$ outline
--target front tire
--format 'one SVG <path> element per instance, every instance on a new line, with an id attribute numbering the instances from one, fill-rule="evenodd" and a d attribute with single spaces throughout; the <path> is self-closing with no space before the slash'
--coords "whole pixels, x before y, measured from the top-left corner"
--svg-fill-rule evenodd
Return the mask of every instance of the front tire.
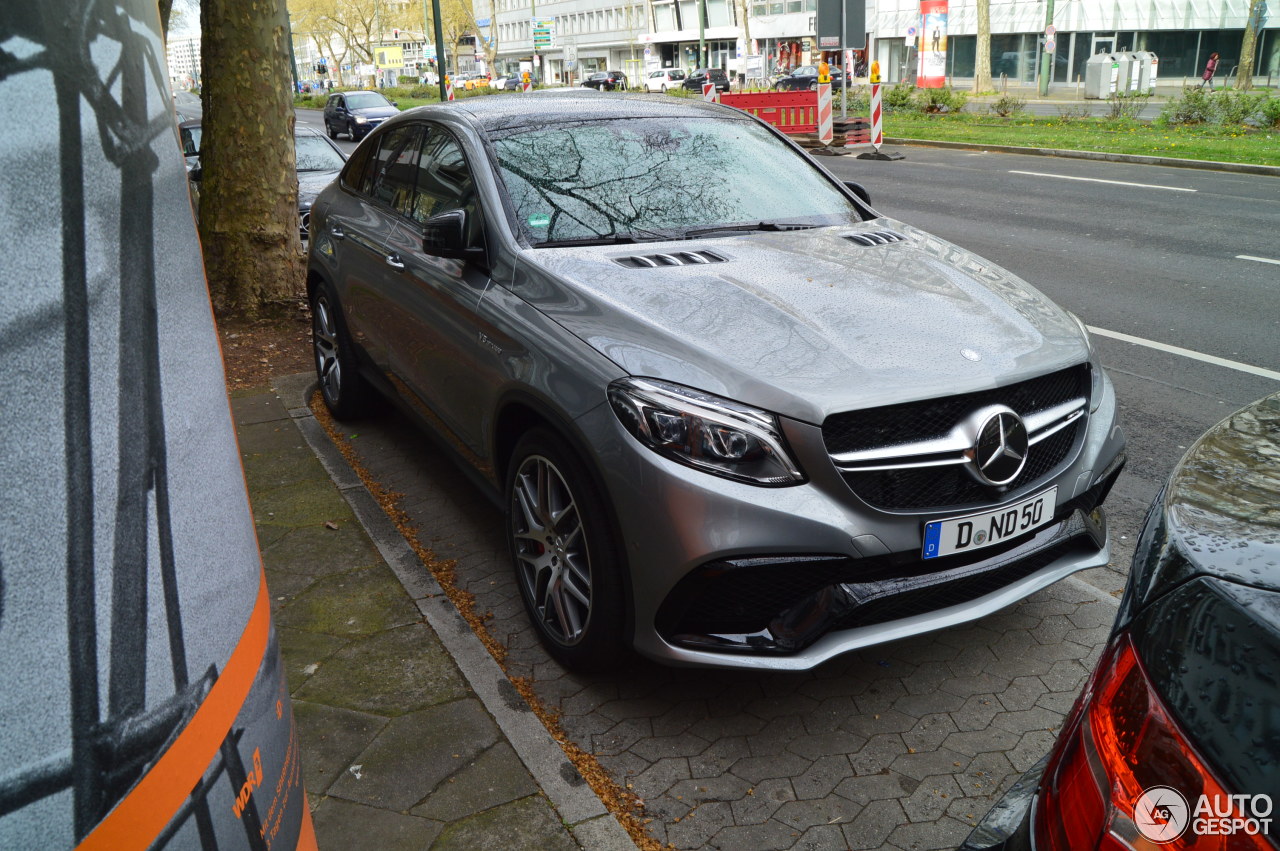
<path id="1" fill-rule="evenodd" d="M 342 421 L 356 418 L 369 412 L 370 389 L 357 369 L 354 352 L 339 304 L 328 286 L 322 283 L 316 286 L 311 296 L 313 350 L 318 382 L 327 408 L 335 419 Z"/>
<path id="2" fill-rule="evenodd" d="M 600 671 L 617 664 L 624 657 L 621 576 L 623 565 L 604 501 L 575 452 L 554 432 L 536 427 L 520 438 L 510 460 L 506 482 L 507 534 L 517 582 L 527 612 L 547 652 L 567 669 L 580 672 Z"/>
<path id="3" fill-rule="evenodd" d="M 338 134 L 328 122 L 325 123 L 327 135 L 331 140 L 335 140 L 338 138 Z"/>

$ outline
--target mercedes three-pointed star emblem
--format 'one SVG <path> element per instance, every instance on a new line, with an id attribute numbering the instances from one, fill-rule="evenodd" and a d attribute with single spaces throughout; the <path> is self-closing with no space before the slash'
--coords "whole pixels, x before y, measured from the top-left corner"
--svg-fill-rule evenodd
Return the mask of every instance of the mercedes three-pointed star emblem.
<path id="1" fill-rule="evenodd" d="M 1029 446 L 1027 430 L 1020 416 L 1009 408 L 1003 408 L 988 415 L 978 429 L 972 459 L 972 469 L 981 482 L 995 486 L 1007 485 L 1016 479 L 1025 465 Z"/>

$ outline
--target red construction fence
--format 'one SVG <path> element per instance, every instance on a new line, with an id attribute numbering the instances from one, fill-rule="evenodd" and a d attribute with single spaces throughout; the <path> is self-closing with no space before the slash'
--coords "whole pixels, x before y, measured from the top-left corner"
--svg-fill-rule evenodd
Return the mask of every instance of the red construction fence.
<path id="1" fill-rule="evenodd" d="M 721 103 L 743 110 L 787 134 L 813 134 L 817 132 L 817 93 L 812 91 L 794 92 L 725 93 L 720 96 Z M 870 144 L 870 126 L 867 118 L 849 118 L 846 127 L 846 145 Z M 837 131 L 840 123 L 837 119 Z"/>

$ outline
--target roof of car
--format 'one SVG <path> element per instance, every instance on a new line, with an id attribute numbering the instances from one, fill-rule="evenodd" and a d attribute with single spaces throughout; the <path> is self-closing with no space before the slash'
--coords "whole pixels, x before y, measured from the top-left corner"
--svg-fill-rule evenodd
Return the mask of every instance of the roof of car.
<path id="1" fill-rule="evenodd" d="M 583 88 L 566 88 L 538 92 L 547 95 L 531 102 L 527 96 L 494 96 L 420 107 L 406 111 L 403 115 L 416 114 L 424 118 L 444 112 L 461 111 L 466 113 L 486 131 L 525 126 L 623 118 L 675 118 L 696 115 L 728 119 L 750 120 L 746 114 L 734 109 L 698 100 L 673 98 L 661 95 L 610 95 Z"/>

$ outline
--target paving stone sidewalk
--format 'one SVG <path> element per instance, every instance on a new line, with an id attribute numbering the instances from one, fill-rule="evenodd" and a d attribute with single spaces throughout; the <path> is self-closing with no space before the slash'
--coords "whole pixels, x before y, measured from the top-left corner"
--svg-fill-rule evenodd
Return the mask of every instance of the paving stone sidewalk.
<path id="1" fill-rule="evenodd" d="M 500 849 L 504 851 L 635 848 L 629 837 L 592 792 L 329 441 L 304 405 L 312 380 L 306 375 L 277 380 L 274 390 L 236 394 L 232 406 L 302 749 L 304 777 L 321 849 Z"/>

